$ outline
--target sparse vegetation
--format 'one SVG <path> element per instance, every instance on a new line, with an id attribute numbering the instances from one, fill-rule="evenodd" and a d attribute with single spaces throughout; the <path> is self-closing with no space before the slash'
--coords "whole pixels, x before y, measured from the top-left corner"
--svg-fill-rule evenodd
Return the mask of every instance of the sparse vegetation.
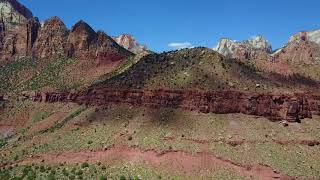
<path id="1" fill-rule="evenodd" d="M 5 138 L 0 136 L 0 149 L 4 147 L 7 143 L 6 139 Z"/>
<path id="2" fill-rule="evenodd" d="M 71 59 L 57 59 L 52 61 L 51 61 L 44 66 L 41 70 L 40 72 L 39 72 L 29 80 L 20 85 L 19 89 L 24 90 L 36 90 L 49 85 L 53 85 L 56 84 L 57 86 L 57 83 L 60 77 L 59 75 L 64 67 L 72 64 L 75 63 L 75 60 Z"/>
<path id="3" fill-rule="evenodd" d="M 17 84 L 26 80 L 26 74 L 31 75 L 35 72 L 32 71 L 35 70 L 39 62 L 35 60 L 30 58 L 21 58 L 11 63 L 4 65 L 0 66 L 0 93 L 2 93 L 14 90 Z"/>
<path id="4" fill-rule="evenodd" d="M 35 123 L 40 121 L 43 120 L 51 115 L 51 114 L 50 112 L 42 111 L 36 111 L 33 116 L 32 118 L 32 122 Z"/>

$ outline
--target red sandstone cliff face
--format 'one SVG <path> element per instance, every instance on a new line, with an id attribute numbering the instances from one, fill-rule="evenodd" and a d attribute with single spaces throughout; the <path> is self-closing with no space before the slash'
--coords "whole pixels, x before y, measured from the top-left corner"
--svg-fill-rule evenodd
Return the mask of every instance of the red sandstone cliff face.
<path id="1" fill-rule="evenodd" d="M 28 20 L 24 24 L 16 27 L 12 29 L 7 30 L 4 32 L 5 34 L 1 42 L 2 45 L 0 49 L 0 57 L 3 61 L 3 59 L 8 60 L 14 57 L 20 57 L 31 56 L 32 54 L 32 49 L 38 35 L 38 29 L 40 28 L 40 24 L 37 18 L 32 18 Z"/>
<path id="2" fill-rule="evenodd" d="M 131 55 L 131 53 L 118 45 L 114 40 L 103 32 L 99 31 L 96 33 L 88 24 L 83 21 L 79 21 L 79 22 L 75 24 L 72 28 L 68 37 L 67 45 L 68 43 L 67 51 L 69 56 L 73 56 L 77 58 L 84 59 L 96 59 L 100 61 L 117 61 Z"/>
<path id="3" fill-rule="evenodd" d="M 60 101 L 65 102 L 73 102 L 81 104 L 94 105 L 100 106 L 105 105 L 127 104 L 135 106 L 141 106 L 153 108 L 169 107 L 172 108 L 181 108 L 186 110 L 197 111 L 204 113 L 217 113 L 221 114 L 234 113 L 240 113 L 266 117 L 273 121 L 286 120 L 292 122 L 300 121 L 302 119 L 312 117 L 312 107 L 316 104 L 311 105 L 308 101 L 308 97 L 303 95 L 297 95 L 293 96 L 287 95 L 260 94 L 256 93 L 251 94 L 242 92 L 232 91 L 195 91 L 161 90 L 123 90 L 101 89 L 91 89 L 89 90 L 77 93 L 38 93 L 34 92 L 29 94 L 25 93 L 24 96 L 30 98 L 34 101 L 52 102 L 56 102 Z"/>
<path id="4" fill-rule="evenodd" d="M 70 32 L 63 22 L 57 17 L 50 18 L 41 26 L 38 19 L 32 17 L 32 13 L 27 9 L 20 9 L 24 6 L 13 0 L 8 1 L 0 1 L 1 6 L 0 13 L 2 20 L 0 23 L 0 61 L 8 61 L 22 57 L 34 57 L 40 59 L 48 59 L 60 57 L 73 57 L 86 60 L 97 60 L 100 62 L 112 62 L 121 60 L 132 55 L 132 53 L 120 46 L 110 37 L 103 32 L 95 32 L 87 23 L 80 21 L 74 25 Z M 8 16 L 13 13 L 15 14 L 14 19 L 10 19 Z"/>
<path id="5" fill-rule="evenodd" d="M 110 37 L 101 31 L 95 32 L 89 25 L 82 21 L 78 22 L 69 32 L 63 22 L 59 18 L 55 17 L 46 21 L 42 27 L 40 27 L 40 23 L 36 18 L 28 20 L 25 24 L 7 32 L 2 41 L 3 46 L 0 50 L 0 58 L 8 60 L 18 57 L 32 56 L 40 59 L 62 57 L 72 57 L 87 60 L 96 60 L 104 62 L 112 61 L 118 61 L 132 55 L 132 53 L 121 47 Z"/>

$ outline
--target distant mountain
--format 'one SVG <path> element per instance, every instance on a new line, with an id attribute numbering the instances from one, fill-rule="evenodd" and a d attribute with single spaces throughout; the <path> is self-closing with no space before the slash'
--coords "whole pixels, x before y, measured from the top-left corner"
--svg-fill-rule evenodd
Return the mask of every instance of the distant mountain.
<path id="1" fill-rule="evenodd" d="M 126 34 L 124 34 L 117 37 L 113 37 L 114 40 L 120 45 L 131 52 L 135 54 L 146 54 L 150 51 L 146 47 L 138 43 L 132 35 Z"/>
<path id="2" fill-rule="evenodd" d="M 306 31 L 300 32 L 290 37 L 289 42 L 282 48 L 278 50 L 273 54 L 272 54 L 275 59 L 282 60 L 290 61 L 295 63 L 316 64 L 320 64 L 320 30 L 316 30 L 312 31 Z"/>
<path id="3" fill-rule="evenodd" d="M 290 37 L 288 43 L 281 48 L 273 52 L 269 42 L 261 36 L 258 36 L 252 39 L 241 41 L 236 41 L 224 38 L 220 40 L 217 46 L 213 49 L 223 55 L 227 58 L 236 59 L 253 65 L 262 71 L 274 72 L 288 76 L 299 74 L 320 81 L 320 73 L 318 70 L 320 63 L 320 30 L 316 30 L 312 31 L 308 31 L 300 32 Z"/>
<path id="4" fill-rule="evenodd" d="M 213 49 L 226 57 L 241 60 L 248 60 L 252 59 L 254 60 L 263 59 L 269 61 L 284 61 L 296 63 L 315 64 L 320 64 L 320 30 L 315 30 L 313 31 L 306 31 L 300 32 L 290 37 L 288 43 L 281 48 L 273 52 L 270 43 L 266 39 L 261 36 L 258 36 L 252 39 L 247 40 L 243 41 L 237 41 L 229 39 L 223 38 L 219 41 L 217 46 Z"/>
<path id="5" fill-rule="evenodd" d="M 257 58 L 261 56 L 266 56 L 266 55 L 271 53 L 272 49 L 271 45 L 265 38 L 261 36 L 257 36 L 257 37 L 247 40 L 243 41 L 237 41 L 225 38 L 220 39 L 220 41 L 216 47 L 213 49 L 228 58 L 241 59 L 253 59 Z"/>

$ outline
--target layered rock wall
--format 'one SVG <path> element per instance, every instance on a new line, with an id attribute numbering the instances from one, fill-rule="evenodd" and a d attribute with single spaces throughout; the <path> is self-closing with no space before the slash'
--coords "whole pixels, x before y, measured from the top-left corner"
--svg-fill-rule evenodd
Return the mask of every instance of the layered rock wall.
<path id="1" fill-rule="evenodd" d="M 33 100 L 33 101 L 52 102 L 73 102 L 83 104 L 101 106 L 107 105 L 128 104 L 134 106 L 140 106 L 152 108 L 181 108 L 185 110 L 196 111 L 204 113 L 216 113 L 220 114 L 237 113 L 241 113 L 251 115 L 262 116 L 274 121 L 286 120 L 290 122 L 295 122 L 305 118 L 312 118 L 312 111 L 315 106 L 314 104 L 310 105 L 308 98 L 303 95 L 279 95 L 267 94 L 249 93 L 234 91 L 199 91 L 167 90 L 124 90 L 102 89 L 92 89 L 77 93 L 39 93 L 35 92 L 31 93 L 25 93 L 24 96 Z"/>

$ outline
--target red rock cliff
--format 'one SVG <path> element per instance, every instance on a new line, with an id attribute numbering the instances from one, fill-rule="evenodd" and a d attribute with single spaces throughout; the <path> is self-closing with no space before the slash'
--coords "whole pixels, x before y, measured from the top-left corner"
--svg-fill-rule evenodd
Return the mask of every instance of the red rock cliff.
<path id="1" fill-rule="evenodd" d="M 221 114 L 236 113 L 240 113 L 266 117 L 273 121 L 286 120 L 291 122 L 295 122 L 305 118 L 311 118 L 312 114 L 311 107 L 306 96 L 302 95 L 279 95 L 267 94 L 249 93 L 233 91 L 194 91 L 172 90 L 123 90 L 101 89 L 91 89 L 89 90 L 77 93 L 37 93 L 25 94 L 25 96 L 35 101 L 52 102 L 56 102 L 60 101 L 65 102 L 73 102 L 81 104 L 94 105 L 104 105 L 127 104 L 135 106 L 140 106 L 154 108 L 166 107 L 175 108 L 180 108 L 192 111 L 199 111 L 205 113 L 217 113 Z"/>

